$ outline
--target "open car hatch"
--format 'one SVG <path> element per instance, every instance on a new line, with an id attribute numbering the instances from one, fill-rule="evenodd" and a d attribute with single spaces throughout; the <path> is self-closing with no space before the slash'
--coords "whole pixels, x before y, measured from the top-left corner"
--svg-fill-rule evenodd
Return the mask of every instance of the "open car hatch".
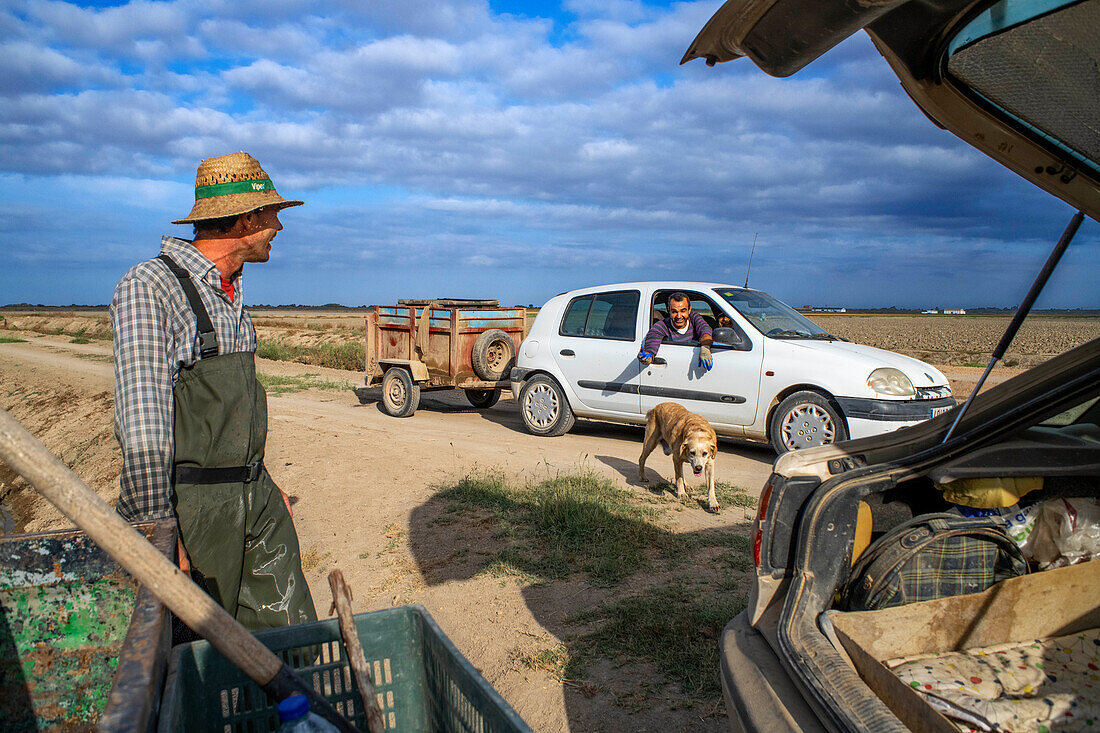
<path id="1" fill-rule="evenodd" d="M 1094 219 L 1100 217 L 1100 0 L 789 0 L 728 0 L 703 27 L 680 62 L 701 58 L 711 65 L 746 56 L 772 76 L 789 76 L 859 30 L 864 29 L 900 79 L 904 89 L 929 118 L 995 160 Z"/>

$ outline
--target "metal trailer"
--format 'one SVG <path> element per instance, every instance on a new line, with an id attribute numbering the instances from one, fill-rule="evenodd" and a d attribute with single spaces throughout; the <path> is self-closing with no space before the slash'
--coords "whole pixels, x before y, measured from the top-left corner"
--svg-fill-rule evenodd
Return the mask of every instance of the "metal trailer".
<path id="1" fill-rule="evenodd" d="M 526 333 L 526 308 L 500 308 L 497 300 L 442 300 L 399 300 L 396 306 L 375 305 L 369 309 L 365 324 L 366 386 L 381 384 L 383 409 L 393 417 L 408 417 L 416 411 L 422 391 L 462 388 L 473 407 L 487 408 L 497 403 L 502 389 L 511 387 L 508 378 L 518 348 Z"/>

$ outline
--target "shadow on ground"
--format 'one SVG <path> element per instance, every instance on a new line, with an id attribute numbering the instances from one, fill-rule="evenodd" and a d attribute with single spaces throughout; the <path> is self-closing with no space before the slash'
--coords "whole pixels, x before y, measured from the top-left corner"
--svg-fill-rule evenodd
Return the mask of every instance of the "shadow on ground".
<path id="1" fill-rule="evenodd" d="M 559 493 L 552 482 L 511 492 L 467 478 L 441 490 L 411 512 L 409 543 L 419 572 L 429 587 L 484 576 L 510 578 L 518 584 L 531 615 L 550 636 L 537 642 L 518 636 L 515 666 L 545 671 L 562 683 L 569 730 L 720 728 L 722 709 L 716 642 L 724 625 L 743 608 L 748 588 L 750 523 L 680 534 L 668 531 L 658 508 L 629 500 L 630 493 L 603 480 L 611 502 L 590 504 Z M 693 728 L 701 717 L 710 722 Z"/>
<path id="2" fill-rule="evenodd" d="M 472 406 L 461 390 L 453 389 L 422 392 L 417 410 L 445 413 L 464 412 L 477 412 L 481 409 Z M 385 412 L 382 403 L 381 387 L 359 387 L 354 390 L 361 405 L 375 405 L 380 412 Z"/>

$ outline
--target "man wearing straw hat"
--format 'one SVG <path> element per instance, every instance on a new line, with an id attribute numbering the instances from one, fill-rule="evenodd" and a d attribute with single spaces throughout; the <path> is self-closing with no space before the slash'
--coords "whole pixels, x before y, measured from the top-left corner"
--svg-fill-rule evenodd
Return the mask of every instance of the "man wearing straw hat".
<path id="1" fill-rule="evenodd" d="M 188 216 L 172 223 L 194 225 L 194 241 L 163 236 L 160 256 L 132 267 L 116 286 L 110 309 L 115 359 L 115 427 L 124 458 L 117 512 L 130 521 L 174 516 L 180 529 L 180 564 L 202 580 L 213 598 L 246 627 L 253 630 L 316 620 L 315 608 L 301 568 L 299 545 L 286 499 L 263 465 L 267 426 L 266 393 L 255 377 L 256 333 L 249 315 L 243 307 L 242 278 L 244 263 L 268 261 L 273 238 L 282 228 L 277 212 L 304 202 L 282 199 L 256 159 L 242 152 L 203 160 L 197 170 L 194 206 Z"/>

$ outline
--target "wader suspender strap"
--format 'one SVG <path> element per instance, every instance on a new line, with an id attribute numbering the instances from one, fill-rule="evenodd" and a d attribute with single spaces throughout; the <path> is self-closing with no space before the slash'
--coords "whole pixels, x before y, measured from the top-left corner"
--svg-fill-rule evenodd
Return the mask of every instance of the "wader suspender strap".
<path id="1" fill-rule="evenodd" d="M 162 254 L 157 257 L 166 264 L 179 281 L 183 290 L 196 317 L 201 359 L 209 358 L 218 355 L 219 351 L 217 336 L 207 311 L 202 302 L 196 287 L 188 271 L 177 265 L 167 254 Z"/>
<path id="2" fill-rule="evenodd" d="M 196 287 L 188 271 L 177 265 L 167 254 L 162 254 L 157 257 L 166 264 L 179 281 L 196 317 L 200 352 L 200 359 L 212 358 L 219 355 L 219 347 L 216 334 L 207 310 L 202 303 Z M 176 482 L 201 485 L 256 481 L 264 468 L 262 460 L 245 466 L 217 468 L 175 465 L 175 478 Z"/>

